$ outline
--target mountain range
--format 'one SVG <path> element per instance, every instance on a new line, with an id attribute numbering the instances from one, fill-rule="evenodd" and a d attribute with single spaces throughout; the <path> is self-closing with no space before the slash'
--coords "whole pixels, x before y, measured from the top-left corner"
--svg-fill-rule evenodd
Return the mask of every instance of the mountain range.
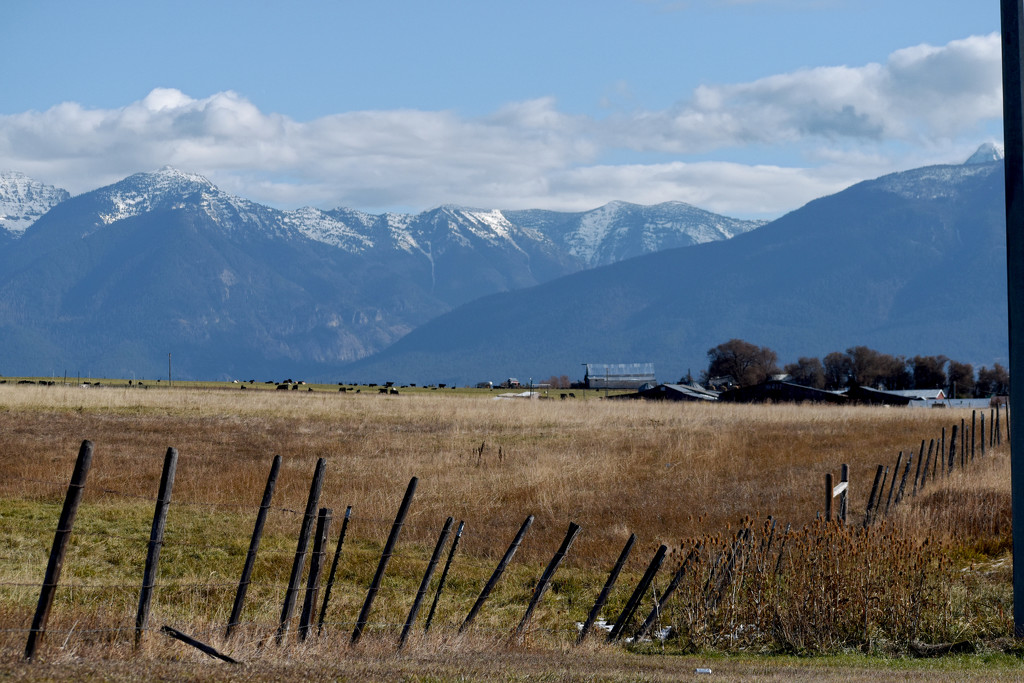
<path id="1" fill-rule="evenodd" d="M 348 209 L 281 211 L 225 193 L 201 176 L 168 168 L 134 176 L 76 197 L 15 172 L 0 176 L 0 374 L 75 374 L 93 376 L 162 377 L 167 353 L 173 353 L 176 376 L 198 378 L 294 375 L 336 377 L 345 364 L 380 351 L 427 321 L 481 296 L 531 287 L 572 273 L 669 248 L 731 238 L 759 227 L 764 222 L 730 219 L 678 202 L 643 207 L 617 201 L 590 212 L 502 211 L 443 206 L 418 214 L 372 215 Z"/>
<path id="2" fill-rule="evenodd" d="M 1006 363 L 1008 353 L 1003 165 L 997 150 L 984 147 L 965 164 L 926 167 L 862 182 L 834 195 L 818 199 L 762 227 L 727 240 L 665 250 L 572 274 L 531 288 L 483 297 L 432 320 L 377 354 L 349 365 L 344 371 L 351 379 L 429 377 L 456 384 L 509 376 L 541 378 L 563 374 L 582 375 L 580 363 L 654 362 L 659 379 L 671 381 L 707 366 L 707 349 L 735 337 L 774 349 L 783 363 L 862 345 L 898 355 L 937 354 L 976 364 Z"/>

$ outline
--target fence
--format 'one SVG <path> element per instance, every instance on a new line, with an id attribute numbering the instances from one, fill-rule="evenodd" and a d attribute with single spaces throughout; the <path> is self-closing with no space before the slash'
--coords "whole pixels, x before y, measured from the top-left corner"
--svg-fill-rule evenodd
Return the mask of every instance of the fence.
<path id="1" fill-rule="evenodd" d="M 81 446 L 60 515 L 42 585 L 11 582 L 0 586 L 41 589 L 30 627 L 4 630 L 26 634 L 25 658 L 34 659 L 47 632 L 67 637 L 88 632 L 115 640 L 129 634 L 136 649 L 154 630 L 226 661 L 236 661 L 208 643 L 219 637 L 226 646 L 243 630 L 265 643 L 270 639 L 281 645 L 323 634 L 324 629 L 351 629 L 350 643 L 356 646 L 367 628 L 399 631 L 397 646 L 400 651 L 415 628 L 423 601 L 429 596 L 433 574 L 446 548 L 448 553 L 422 632 L 429 631 L 455 560 L 482 568 L 483 560 L 455 554 L 467 527 L 463 520 L 452 537 L 453 518 L 445 520 L 405 620 L 401 622 L 373 622 L 374 602 L 384 588 L 384 580 L 415 497 L 417 478 L 411 480 L 393 520 L 360 519 L 351 506 L 346 508 L 329 572 L 325 572 L 332 537 L 333 509 L 320 506 L 325 467 L 323 458 L 316 463 L 304 511 L 272 506 L 281 466 L 281 456 L 274 456 L 260 505 L 208 503 L 193 501 L 172 503 L 178 455 L 173 447 L 164 454 L 162 475 L 156 498 L 107 488 L 94 491 L 98 495 L 130 498 L 154 504 L 149 538 L 120 538 L 127 544 L 146 543 L 147 552 L 141 582 L 132 586 L 77 582 L 62 585 L 60 579 L 71 535 L 109 539 L 109 533 L 73 530 L 91 466 L 93 447 L 87 440 Z M 780 575 L 788 545 L 796 532 L 770 518 L 760 530 L 749 519 L 731 539 L 701 540 L 679 548 L 671 578 L 659 596 L 653 582 L 671 552 L 664 544 L 658 548 L 616 619 L 607 623 L 607 640 L 639 639 L 659 632 L 671 597 L 684 589 L 700 597 L 702 614 L 710 614 L 736 598 L 736 581 L 754 564 L 763 576 Z M 870 528 L 908 497 L 914 497 L 936 478 L 950 476 L 958 464 L 963 471 L 1010 435 L 1009 411 L 990 411 L 987 431 L 984 413 L 973 412 L 969 423 L 964 419 L 914 451 L 900 452 L 891 471 L 879 464 L 860 526 Z M 161 556 L 180 548 L 195 550 L 204 546 L 175 535 L 166 522 L 172 504 L 193 509 L 256 511 L 255 521 L 238 580 L 185 585 L 159 581 Z M 342 582 L 339 567 L 351 523 L 390 529 L 375 571 L 353 622 L 327 618 L 341 609 L 331 602 Z M 133 627 L 48 629 L 56 593 L 60 591 L 139 591 Z M 211 592 L 234 592 L 231 612 L 222 627 L 191 634 L 165 623 L 158 629 L 151 624 L 153 595 L 160 590 L 197 593 L 197 608 Z M 515 630 L 501 632 L 520 638 L 533 627 L 532 618 L 582 528 L 571 522 L 564 539 L 537 581 Z M 471 629 L 534 521 L 532 515 L 525 519 L 456 632 Z M 577 645 L 589 636 L 637 541 L 631 534 L 580 627 Z M 273 624 L 243 620 L 249 589 L 258 584 L 264 592 L 283 592 L 279 619 Z M 294 551 L 261 548 L 262 535 L 271 514 L 298 520 L 299 530 Z M 831 473 L 826 478 L 825 520 L 848 521 L 850 486 L 848 468 L 844 465 L 839 484 L 834 487 Z M 265 565 L 257 583 L 258 558 L 268 555 L 291 557 L 288 581 L 275 581 Z M 648 593 L 652 593 L 651 609 L 638 627 L 633 624 Z M 352 576 L 347 576 L 346 588 L 354 591 Z M 833 514 L 833 498 L 839 497 L 838 512 Z M 483 533 L 493 534 L 510 530 L 487 529 Z M 63 486 L 56 482 L 36 481 L 42 485 Z M 703 567 L 700 578 L 693 572 L 698 565 Z"/>
<path id="2" fill-rule="evenodd" d="M 862 523 L 865 528 L 888 514 L 904 500 L 910 481 L 910 471 L 914 469 L 913 482 L 908 494 L 913 498 L 924 489 L 929 479 L 949 476 L 958 468 L 967 472 L 977 457 L 985 458 L 987 444 L 989 450 L 1002 444 L 1004 430 L 1009 444 L 1010 430 L 1009 404 L 1000 404 L 990 409 L 987 435 L 984 411 L 972 410 L 970 423 L 964 418 L 950 427 L 948 442 L 946 427 L 942 428 L 939 437 L 927 440 L 927 456 L 925 450 L 926 440 L 922 440 L 915 461 L 914 450 L 908 450 L 904 459 L 904 450 L 898 453 L 890 478 L 890 468 L 882 463 L 877 466 Z M 838 519 L 847 522 L 847 501 L 849 493 L 849 466 L 842 464 L 840 484 L 833 486 L 833 473 L 825 474 L 825 520 L 832 519 L 833 499 L 840 496 Z M 887 483 L 890 489 L 885 493 Z"/>

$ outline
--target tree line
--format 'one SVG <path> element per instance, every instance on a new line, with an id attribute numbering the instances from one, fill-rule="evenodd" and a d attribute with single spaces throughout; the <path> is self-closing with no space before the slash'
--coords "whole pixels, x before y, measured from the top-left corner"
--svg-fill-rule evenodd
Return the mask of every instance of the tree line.
<path id="1" fill-rule="evenodd" d="M 960 362 L 942 355 L 905 357 L 883 353 L 865 346 L 850 347 L 843 352 L 833 351 L 822 358 L 802 357 L 780 368 L 777 353 L 772 349 L 735 338 L 707 350 L 708 368 L 702 373 L 701 380 L 705 385 L 715 378 L 732 377 L 737 386 L 747 386 L 761 383 L 775 375 L 789 374 L 792 382 L 817 389 L 835 390 L 857 385 L 887 390 L 928 389 L 943 389 L 950 398 L 979 398 L 1009 394 L 1009 372 L 999 363 L 975 369 L 974 364 Z"/>

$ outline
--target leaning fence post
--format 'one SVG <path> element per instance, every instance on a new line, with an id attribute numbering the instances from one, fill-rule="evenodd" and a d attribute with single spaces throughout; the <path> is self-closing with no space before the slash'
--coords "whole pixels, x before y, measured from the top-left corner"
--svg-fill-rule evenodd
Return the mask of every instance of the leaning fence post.
<path id="1" fill-rule="evenodd" d="M 326 585 L 323 599 L 318 620 L 318 635 L 322 633 L 326 613 L 342 549 L 344 542 L 348 524 L 351 516 L 352 506 L 347 506 L 340 533 L 331 568 Z"/>
<path id="2" fill-rule="evenodd" d="M 884 512 L 883 514 L 888 515 L 889 510 L 892 502 L 896 481 L 903 458 L 903 451 L 900 451 L 893 472 L 893 476 L 890 482 L 890 488 Z M 883 487 L 883 493 L 884 491 L 884 485 Z"/>
<path id="3" fill-rule="evenodd" d="M 844 524 L 847 522 L 849 483 L 849 464 L 841 464 L 840 484 L 846 484 L 846 487 L 839 493 L 839 518 Z"/>
<path id="4" fill-rule="evenodd" d="M 529 622 L 533 612 L 543 595 L 546 591 L 555 572 L 574 541 L 578 535 L 581 527 L 574 522 L 570 522 L 567 532 L 560 547 L 552 558 L 539 580 L 527 609 L 515 632 L 517 636 L 521 636 Z"/>
<path id="5" fill-rule="evenodd" d="M 924 448 L 925 442 L 922 440 L 915 473 L 915 477 L 912 492 L 912 496 L 915 497 L 918 489 L 919 481 L 921 477 L 922 463 L 924 459 Z"/>
<path id="6" fill-rule="evenodd" d="M 240 622 L 241 614 L 252 574 L 266 520 L 279 472 L 282 459 L 280 455 L 275 455 L 272 464 L 257 517 L 243 569 L 236 593 L 232 610 L 225 633 L 225 639 L 230 639 L 234 630 Z"/>
<path id="7" fill-rule="evenodd" d="M 645 636 L 658 617 L 663 611 L 669 599 L 683 579 L 686 573 L 689 564 L 692 559 L 696 559 L 699 563 L 699 557 L 698 553 L 702 546 L 699 541 L 683 561 L 671 580 L 669 584 L 658 599 L 654 607 L 646 619 L 634 635 L 634 643 Z"/>
<path id="8" fill-rule="evenodd" d="M 454 556 L 460 539 L 463 533 L 465 521 L 460 521 L 438 584 L 433 601 L 424 626 L 424 633 L 428 632 L 431 624 Z"/>
<path id="9" fill-rule="evenodd" d="M 168 448 L 165 456 L 148 549 L 136 620 L 135 639 L 135 647 L 139 646 L 143 633 L 147 626 L 153 589 L 154 589 L 160 552 L 163 542 L 167 511 L 169 506 L 174 482 L 178 452 L 173 448 Z"/>
<path id="10" fill-rule="evenodd" d="M 977 409 L 972 410 L 971 437 L 971 441 L 970 458 L 973 463 L 975 456 L 976 430 Z"/>
<path id="11" fill-rule="evenodd" d="M 275 638 L 277 644 L 281 643 L 289 628 L 289 623 L 293 616 L 296 598 L 300 586 L 312 523 L 315 518 L 324 478 L 325 462 L 324 458 L 318 458 L 311 483 L 303 518 L 301 525 L 289 581 L 282 609 L 279 626 Z"/>
<path id="12" fill-rule="evenodd" d="M 83 493 L 93 454 L 93 443 L 85 439 L 81 444 L 74 469 L 67 490 L 61 514 L 59 518 L 36 610 L 27 642 L 25 652 L 25 659 L 33 659 L 39 643 L 44 636 L 56 589 L 60 576 L 68 542 Z"/>
<path id="13" fill-rule="evenodd" d="M 635 534 L 631 534 L 612 568 L 612 569 L 582 628 L 576 643 L 578 645 L 584 641 L 588 634 L 597 616 L 604 605 L 611 590 L 616 582 L 620 572 L 624 564 L 627 559 L 636 540 Z"/>
<path id="14" fill-rule="evenodd" d="M 910 469 L 913 463 L 913 450 L 908 450 L 908 457 L 895 499 L 892 503 L 897 506 L 903 498 Z"/>
<path id="15" fill-rule="evenodd" d="M 529 515 L 521 526 L 517 534 L 485 586 L 459 629 L 461 634 L 471 623 L 495 586 L 520 545 L 525 534 L 534 521 L 534 515 Z"/>
<path id="16" fill-rule="evenodd" d="M 882 465 L 878 465 L 867 505 L 863 522 L 863 527 L 865 528 L 871 524 L 872 510 L 875 505 L 876 498 L 878 491 L 879 484 L 882 478 L 884 468 Z"/>
<path id="17" fill-rule="evenodd" d="M 435 568 L 453 525 L 453 517 L 449 516 L 445 522 L 429 561 L 420 585 L 400 636 L 398 651 L 403 649 L 410 631 L 418 614 L 421 602 L 427 590 Z"/>
<path id="18" fill-rule="evenodd" d="M 620 638 L 628 622 L 632 617 L 646 591 L 661 565 L 667 551 L 667 546 L 661 545 L 649 565 L 645 573 L 620 614 L 607 638 L 610 643 Z"/>
<path id="19" fill-rule="evenodd" d="M 329 508 L 320 508 L 318 515 L 316 529 L 314 535 L 314 543 L 307 580 L 307 587 L 302 610 L 300 616 L 299 635 L 301 640 L 305 640 L 311 627 L 316 610 L 319 594 L 320 579 L 333 511 Z"/>
<path id="20" fill-rule="evenodd" d="M 355 626 L 350 643 L 354 645 L 358 643 L 369 617 L 374 601 L 387 566 L 392 555 L 418 483 L 418 477 L 412 477 L 409 483 L 385 545 L 377 568 Z"/>

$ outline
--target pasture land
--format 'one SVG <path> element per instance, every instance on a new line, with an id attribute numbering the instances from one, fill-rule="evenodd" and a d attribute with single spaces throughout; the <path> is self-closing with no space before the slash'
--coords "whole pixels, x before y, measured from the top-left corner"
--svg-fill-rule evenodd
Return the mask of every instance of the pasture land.
<path id="1" fill-rule="evenodd" d="M 149 670 L 169 677 L 542 678 L 676 679 L 705 662 L 736 677 L 814 678 L 877 678 L 880 669 L 911 680 L 983 675 L 998 679 L 1022 674 L 1010 643 L 1009 468 L 1005 444 L 948 476 L 940 475 L 867 532 L 858 531 L 876 467 L 936 436 L 971 412 L 841 407 L 661 404 L 596 400 L 492 401 L 489 392 L 423 391 L 398 396 L 332 391 L 216 391 L 188 388 L 6 386 L 0 391 L 0 660 L 15 676 L 137 676 Z M 328 466 L 320 505 L 334 509 L 331 554 L 346 505 L 354 510 L 322 634 L 300 644 L 290 632 L 284 648 L 272 644 L 310 479 L 318 457 Z M 667 641 L 608 647 L 597 634 L 575 649 L 576 623 L 583 621 L 629 533 L 639 539 L 603 614 L 614 619 L 660 543 L 671 551 L 653 586 L 659 595 L 684 557 L 700 543 L 693 566 L 657 621 L 674 629 Z M 39 662 L 20 663 L 65 488 L 82 438 L 95 442 L 95 455 Z M 421 632 L 429 598 L 407 651 L 397 656 L 395 642 L 441 525 L 448 515 L 467 524 L 429 635 Z M 163 454 L 172 445 L 180 454 L 152 614 L 141 648 L 133 651 L 134 618 Z M 270 463 L 273 454 L 283 455 L 283 465 L 239 632 L 229 643 L 223 633 Z M 406 485 L 414 475 L 420 484 L 361 645 L 349 649 L 349 636 Z M 573 520 L 581 532 L 522 638 L 511 637 L 544 566 Z M 537 517 L 511 565 L 470 630 L 458 635 L 459 625 L 525 516 Z M 823 478 L 845 462 L 851 469 L 850 525 L 813 521 L 824 507 Z M 164 624 L 186 631 L 246 662 L 241 669 L 219 664 L 156 632 Z M 979 655 L 920 663 L 907 655 L 911 643 L 967 642 Z M 828 654 L 833 658 L 805 660 L 751 658 L 751 654 Z M 729 553 L 739 545 L 746 549 L 727 573 Z M 655 599 L 648 592 L 640 609 L 642 621 Z"/>

